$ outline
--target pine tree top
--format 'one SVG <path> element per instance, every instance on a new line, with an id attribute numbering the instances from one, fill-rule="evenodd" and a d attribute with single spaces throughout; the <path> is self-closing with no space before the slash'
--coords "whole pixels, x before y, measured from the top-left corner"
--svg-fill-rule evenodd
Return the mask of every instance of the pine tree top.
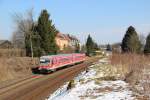
<path id="1" fill-rule="evenodd" d="M 132 33 L 130 32 L 135 32 L 135 28 L 133 26 L 129 26 L 127 32 Z"/>

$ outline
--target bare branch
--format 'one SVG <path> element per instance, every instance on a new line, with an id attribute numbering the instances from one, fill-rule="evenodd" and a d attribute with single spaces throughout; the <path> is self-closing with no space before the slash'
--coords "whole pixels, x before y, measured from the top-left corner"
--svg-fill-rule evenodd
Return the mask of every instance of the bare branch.
<path id="1" fill-rule="evenodd" d="M 13 42 L 16 43 L 17 43 L 18 46 L 16 47 L 20 47 L 20 46 L 20 42 L 22 46 L 21 47 L 25 48 L 25 39 L 28 35 L 30 38 L 33 32 L 32 31 L 34 23 L 33 18 L 33 9 L 29 9 L 31 10 L 27 10 L 27 12 L 25 14 L 17 13 L 14 14 L 13 17 L 14 22 L 16 26 L 16 29 L 13 35 L 13 39 L 11 40 L 15 41 L 19 41 L 17 42 Z"/>

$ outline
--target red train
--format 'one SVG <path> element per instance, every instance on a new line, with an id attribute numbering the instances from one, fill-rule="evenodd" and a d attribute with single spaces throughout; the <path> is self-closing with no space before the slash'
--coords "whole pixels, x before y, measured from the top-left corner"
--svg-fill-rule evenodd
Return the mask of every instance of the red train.
<path id="1" fill-rule="evenodd" d="M 85 60 L 85 54 L 75 53 L 71 54 L 61 54 L 48 56 L 44 56 L 40 57 L 40 66 L 38 67 L 38 71 L 39 69 L 41 73 L 47 73 L 53 71 L 54 71 L 58 68 L 65 67 L 63 66 L 72 65 L 77 63 L 84 62 Z"/>

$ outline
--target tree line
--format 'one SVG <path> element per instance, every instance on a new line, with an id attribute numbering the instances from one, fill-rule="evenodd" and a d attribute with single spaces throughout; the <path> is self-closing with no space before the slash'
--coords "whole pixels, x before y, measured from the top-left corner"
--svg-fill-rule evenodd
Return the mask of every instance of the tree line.
<path id="1" fill-rule="evenodd" d="M 146 39 L 146 44 L 141 42 L 143 42 L 143 40 L 140 41 L 140 38 L 138 34 L 133 26 L 131 26 L 129 27 L 128 28 L 125 35 L 124 34 L 124 38 L 123 38 L 121 46 L 123 54 L 124 53 L 140 53 L 149 54 L 150 52 L 150 35 L 149 33 Z"/>
<path id="2" fill-rule="evenodd" d="M 143 53 L 147 55 L 150 54 L 150 32 L 148 35 L 146 39 L 146 44 L 145 41 L 145 37 L 143 35 L 139 35 L 136 31 L 136 30 L 133 26 L 129 26 L 122 40 L 121 46 L 122 52 L 123 53 L 134 53 L 141 54 Z M 99 50 L 99 49 L 98 45 L 94 42 L 91 36 L 89 35 L 87 39 L 86 46 L 86 53 L 88 56 L 92 54 L 97 50 Z M 112 48 L 109 43 L 107 46 L 107 51 L 111 51 L 112 49 Z"/>
<path id="3" fill-rule="evenodd" d="M 38 21 L 34 20 L 33 11 L 33 9 L 29 9 L 25 14 L 19 13 L 15 13 L 13 16 L 16 27 L 16 29 L 13 34 L 12 38 L 13 46 L 16 48 L 24 49 L 26 52 L 26 56 L 33 57 L 39 57 L 42 55 L 51 55 L 59 53 L 63 53 L 67 52 L 72 53 L 72 52 L 79 53 L 80 51 L 80 45 L 79 43 L 75 43 L 75 45 L 74 49 L 69 46 L 65 46 L 63 51 L 60 51 L 60 49 L 58 45 L 56 43 L 55 38 L 58 32 L 60 31 L 58 31 L 53 23 L 52 19 L 50 19 L 50 15 L 46 9 L 42 10 L 37 20 Z"/>
<path id="4" fill-rule="evenodd" d="M 55 38 L 57 34 L 60 31 L 58 31 L 53 23 L 52 19 L 50 19 L 50 15 L 46 9 L 42 10 L 39 16 L 37 21 L 34 20 L 33 15 L 33 10 L 30 10 L 28 11 L 26 17 L 25 15 L 17 14 L 14 15 L 14 19 L 17 27 L 14 33 L 13 34 L 12 40 L 14 45 L 18 48 L 22 48 L 26 50 L 26 55 L 29 56 L 35 57 L 38 56 L 52 54 L 57 54 L 59 50 L 59 48 L 56 43 Z M 146 44 L 142 43 L 138 34 L 133 26 L 129 26 L 127 30 L 125 35 L 122 41 L 121 47 L 123 53 L 142 53 L 149 54 L 150 52 L 150 34 L 148 35 L 146 40 Z M 97 50 L 99 50 L 99 48 L 97 44 L 92 38 L 89 34 L 84 48 L 86 49 L 85 51 L 88 56 L 92 54 Z M 80 52 L 80 46 L 78 45 L 76 45 L 76 52 Z"/>
<path id="5" fill-rule="evenodd" d="M 39 57 L 42 55 L 56 54 L 59 52 L 59 48 L 57 44 L 56 43 L 55 38 L 57 34 L 60 31 L 58 31 L 53 23 L 52 19 L 50 19 L 50 15 L 46 9 L 42 10 L 39 16 L 37 21 L 34 20 L 33 11 L 33 9 L 29 9 L 24 15 L 20 13 L 15 13 L 13 17 L 16 25 L 16 29 L 13 34 L 12 41 L 15 48 L 18 48 L 25 49 L 26 53 L 26 56 L 35 57 Z M 90 35 L 89 35 L 87 39 L 85 47 L 83 45 L 84 53 L 86 53 L 89 57 L 89 55 L 93 55 L 95 51 L 99 49 L 97 43 L 95 42 L 94 41 Z M 81 52 L 79 43 L 78 45 L 76 43 L 74 52 L 78 53 Z M 67 50 L 71 48 L 65 48 Z"/>

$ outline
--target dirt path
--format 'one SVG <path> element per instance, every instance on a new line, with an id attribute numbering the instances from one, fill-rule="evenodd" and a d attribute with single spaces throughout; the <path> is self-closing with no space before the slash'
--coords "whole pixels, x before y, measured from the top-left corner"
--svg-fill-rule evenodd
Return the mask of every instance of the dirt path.
<path id="1" fill-rule="evenodd" d="M 28 79 L 12 85 L 8 87 L 2 88 L 0 90 L 0 99 L 3 100 L 44 100 L 48 95 L 54 91 L 61 85 L 65 82 L 70 80 L 76 76 L 77 74 L 86 69 L 86 67 L 92 64 L 92 62 L 97 61 L 97 58 L 91 58 L 93 59 L 88 59 L 88 60 L 81 64 L 77 65 L 61 70 L 58 71 L 52 74 L 47 75 L 43 76 L 42 75 L 34 77 Z"/>

